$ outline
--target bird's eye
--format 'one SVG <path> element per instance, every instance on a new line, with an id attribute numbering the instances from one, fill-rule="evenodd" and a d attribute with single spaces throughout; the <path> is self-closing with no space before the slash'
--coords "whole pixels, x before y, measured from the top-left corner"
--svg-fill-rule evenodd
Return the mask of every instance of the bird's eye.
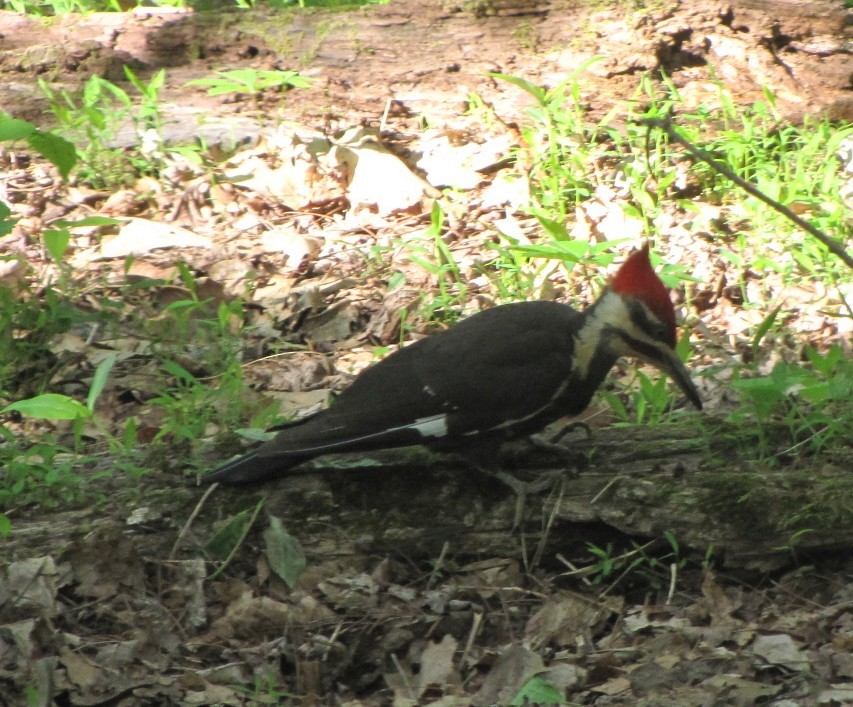
<path id="1" fill-rule="evenodd" d="M 668 330 L 666 326 L 654 319 L 649 320 L 650 329 L 649 332 L 655 339 L 668 339 Z"/>
<path id="2" fill-rule="evenodd" d="M 632 317 L 635 323 L 646 335 L 655 340 L 660 341 L 669 341 L 671 337 L 668 326 L 659 320 L 644 303 L 636 303 L 636 307 L 632 307 Z"/>

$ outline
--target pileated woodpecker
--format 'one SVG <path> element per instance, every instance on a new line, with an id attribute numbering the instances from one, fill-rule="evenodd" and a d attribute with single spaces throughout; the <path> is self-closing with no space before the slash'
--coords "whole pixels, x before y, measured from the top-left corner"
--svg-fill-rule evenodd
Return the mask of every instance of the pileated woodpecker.
<path id="1" fill-rule="evenodd" d="M 634 356 L 669 374 L 696 408 L 703 407 L 698 391 L 675 352 L 676 338 L 675 312 L 666 288 L 651 267 L 647 245 L 629 256 L 597 301 L 582 312 L 553 301 L 533 301 L 505 304 L 476 314 L 449 329 L 401 349 L 360 374 L 327 409 L 283 428 L 276 436 L 253 451 L 202 476 L 204 482 L 248 483 L 287 473 L 302 462 L 329 453 L 362 451 L 422 444 L 438 449 L 462 451 L 489 441 L 496 443 L 528 436 L 560 418 L 582 412 L 615 362 L 622 356 Z"/>

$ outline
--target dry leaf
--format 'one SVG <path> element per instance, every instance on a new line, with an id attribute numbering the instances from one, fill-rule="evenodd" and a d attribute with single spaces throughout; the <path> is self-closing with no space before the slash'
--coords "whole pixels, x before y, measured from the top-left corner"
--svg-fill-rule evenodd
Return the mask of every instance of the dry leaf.
<path id="1" fill-rule="evenodd" d="M 444 688 L 448 685 L 459 687 L 460 681 L 453 664 L 455 654 L 459 643 L 448 633 L 439 643 L 428 643 L 421 656 L 420 662 L 421 668 L 418 677 L 418 683 L 417 696 L 423 695 L 427 688 L 434 685 Z"/>
<path id="2" fill-rule="evenodd" d="M 187 247 L 212 248 L 212 242 L 210 238 L 198 235 L 188 230 L 175 225 L 138 218 L 133 218 L 120 228 L 118 235 L 109 239 L 105 238 L 100 249 L 100 258 L 121 258 L 133 255 L 142 255 L 158 248 L 183 248 Z"/>

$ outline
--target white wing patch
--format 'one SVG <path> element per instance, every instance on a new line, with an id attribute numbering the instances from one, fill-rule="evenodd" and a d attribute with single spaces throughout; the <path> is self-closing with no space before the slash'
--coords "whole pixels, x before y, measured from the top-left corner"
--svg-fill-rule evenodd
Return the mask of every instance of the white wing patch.
<path id="1" fill-rule="evenodd" d="M 423 437 L 445 437 L 448 433 L 447 416 L 443 414 L 416 419 L 415 421 L 405 427 L 415 430 Z"/>
<path id="2" fill-rule="evenodd" d="M 439 438 L 447 436 L 448 432 L 447 417 L 444 413 L 437 415 L 420 418 L 411 423 L 357 436 L 334 440 L 326 443 L 316 444 L 311 446 L 288 450 L 288 454 L 308 454 L 319 455 L 327 452 L 344 451 L 351 445 L 374 439 L 381 441 L 393 433 L 404 430 L 413 430 L 419 433 L 422 438 L 431 437 Z M 343 425 L 329 429 L 334 430 L 344 429 Z M 417 444 L 413 440 L 411 444 Z"/>

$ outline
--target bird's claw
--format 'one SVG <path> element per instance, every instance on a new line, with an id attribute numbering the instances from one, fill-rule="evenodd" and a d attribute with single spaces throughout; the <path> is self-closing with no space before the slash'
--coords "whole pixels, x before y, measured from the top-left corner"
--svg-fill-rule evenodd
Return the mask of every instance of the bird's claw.
<path id="1" fill-rule="evenodd" d="M 523 519 L 528 495 L 539 493 L 551 487 L 563 472 L 549 472 L 532 481 L 523 481 L 509 473 L 501 471 L 494 472 L 495 477 L 511 488 L 516 493 L 516 503 L 512 528 L 513 532 L 519 528 Z"/>
<path id="2" fill-rule="evenodd" d="M 548 441 L 552 444 L 557 444 L 565 437 L 569 434 L 581 428 L 586 434 L 588 440 L 592 439 L 592 431 L 587 423 L 580 421 L 576 421 L 568 424 L 563 427 L 551 436 Z"/>

